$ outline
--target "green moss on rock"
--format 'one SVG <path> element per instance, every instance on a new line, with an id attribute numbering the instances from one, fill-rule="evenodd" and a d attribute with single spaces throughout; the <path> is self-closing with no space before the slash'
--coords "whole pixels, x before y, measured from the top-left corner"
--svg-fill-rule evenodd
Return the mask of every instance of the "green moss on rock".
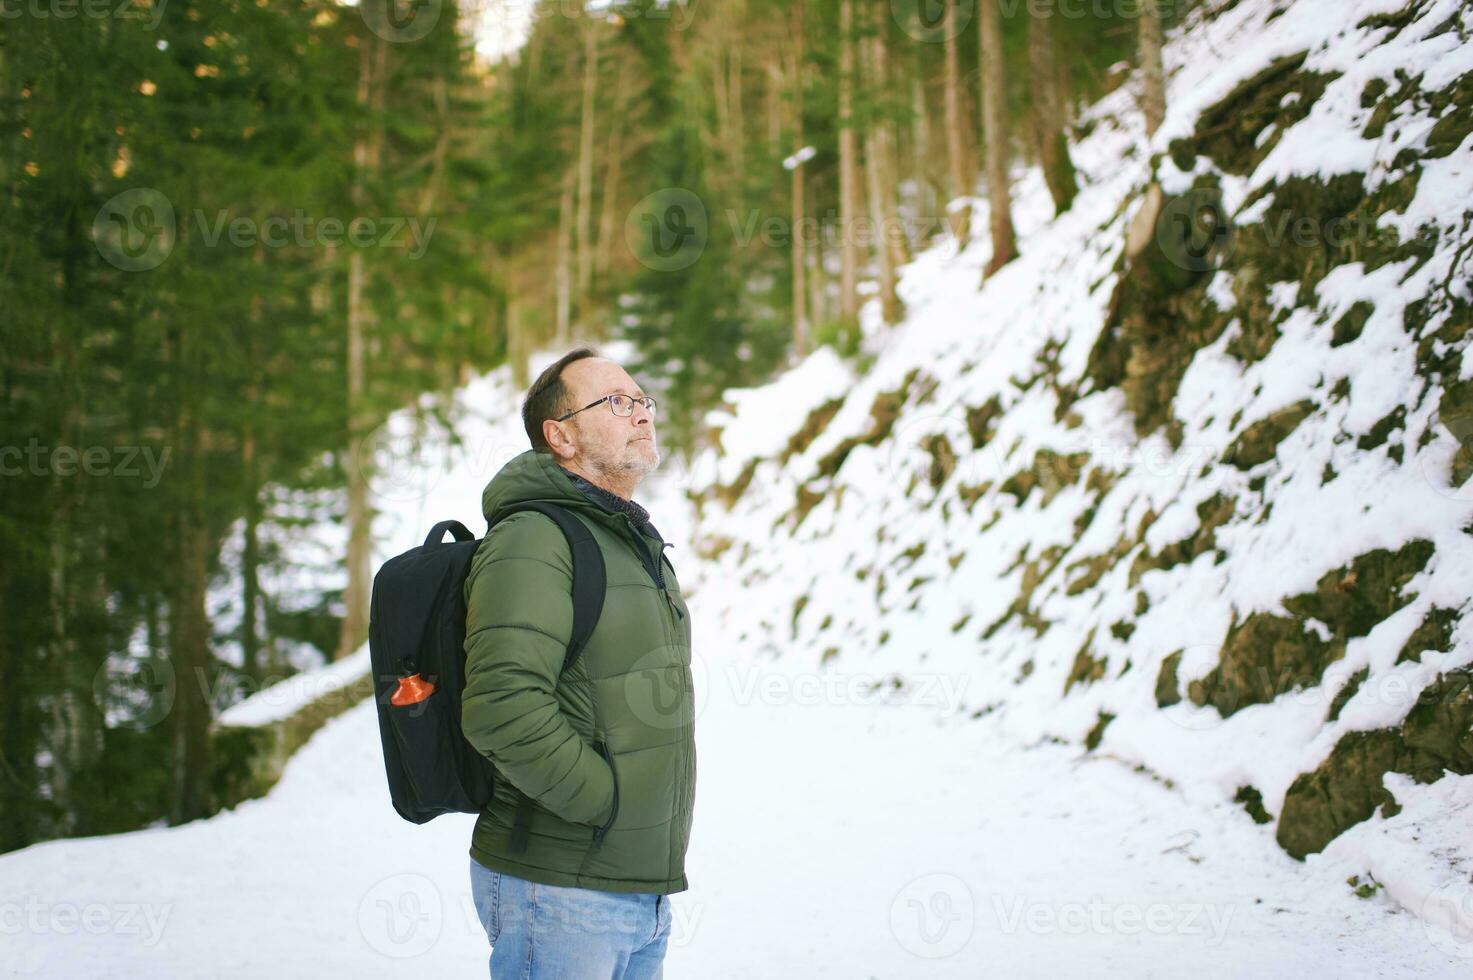
<path id="1" fill-rule="evenodd" d="M 1067 552 L 1067 548 L 1061 544 L 1048 547 L 1033 561 L 1026 560 L 1026 547 L 1020 554 L 1018 561 L 1024 571 L 1018 595 L 1003 614 L 986 628 L 982 636 L 983 641 L 989 639 L 1013 618 L 1017 618 L 1040 637 L 1053 625 L 1036 612 L 1032 604 L 1033 596 L 1040 583 L 1052 573 Z"/>
<path id="2" fill-rule="evenodd" d="M 1215 531 L 1232 518 L 1236 512 L 1237 500 L 1220 492 L 1198 504 L 1196 510 L 1199 520 L 1198 529 L 1186 538 L 1163 547 L 1161 551 L 1153 555 L 1143 550 L 1132 563 L 1128 584 L 1133 588 L 1147 571 L 1168 569 L 1195 561 L 1201 555 L 1217 548 Z"/>
<path id="3" fill-rule="evenodd" d="M 1030 468 L 1013 475 L 1000 486 L 1000 490 L 1015 497 L 1019 504 L 1023 503 L 1035 488 L 1042 490 L 1044 506 L 1063 488 L 1077 483 L 1090 458 L 1088 453 L 1083 452 L 1060 454 L 1048 449 L 1038 450 Z"/>
<path id="4" fill-rule="evenodd" d="M 1425 784 L 1435 781 L 1448 771 L 1464 775 L 1473 774 L 1473 670 L 1464 668 L 1442 675 L 1422 693 L 1400 727 L 1350 733 L 1342 737 L 1323 764 L 1312 772 L 1299 775 L 1287 791 L 1276 837 L 1281 846 L 1296 859 L 1320 851 L 1339 834 L 1372 816 L 1378 807 L 1388 817 L 1399 809 L 1383 782 L 1386 772 L 1399 772 Z"/>
<path id="5" fill-rule="evenodd" d="M 932 434 L 923 441 L 922 448 L 930 455 L 931 460 L 927 473 L 927 481 L 933 490 L 939 489 L 955 469 L 958 458 L 945 434 Z"/>
<path id="6" fill-rule="evenodd" d="M 1406 420 L 1406 406 L 1398 406 L 1375 424 L 1369 432 L 1359 438 L 1357 445 L 1359 449 L 1367 451 L 1373 450 L 1385 444 L 1393 432 L 1404 429 Z"/>
<path id="7" fill-rule="evenodd" d="M 1315 772 L 1302 774 L 1293 781 L 1286 795 L 1276 835 L 1277 842 L 1292 856 L 1301 860 L 1310 853 L 1317 853 L 1344 830 L 1371 817 L 1378 807 L 1386 808 L 1388 815 L 1395 810 L 1394 797 L 1382 785 L 1383 774 L 1401 766 L 1404 750 L 1396 730 L 1382 730 L 1349 733 L 1339 741 L 1326 761 Z"/>
<path id="8" fill-rule="evenodd" d="M 966 426 L 974 449 L 981 449 L 990 441 L 995 431 L 996 424 L 1003 414 L 1000 396 L 995 395 L 981 406 L 970 407 L 966 408 Z"/>
<path id="9" fill-rule="evenodd" d="M 1169 707 L 1181 701 L 1178 673 L 1183 651 L 1176 651 L 1165 658 L 1161 665 L 1155 687 L 1155 697 L 1158 707 L 1163 708 Z"/>
<path id="10" fill-rule="evenodd" d="M 1425 568 L 1435 550 L 1431 541 L 1416 539 L 1394 552 L 1378 549 L 1358 557 L 1347 566 L 1327 573 L 1321 577 L 1314 592 L 1284 599 L 1284 606 L 1299 617 L 1316 619 L 1327 624 L 1337 637 L 1348 639 L 1367 635 L 1375 626 L 1408 603 L 1414 596 L 1403 593 L 1405 585 Z"/>
<path id="11" fill-rule="evenodd" d="M 1442 674 L 1437 682 L 1424 691 L 1402 725 L 1402 737 L 1407 747 L 1414 752 L 1423 753 L 1444 768 L 1460 774 L 1473 774 L 1473 668 L 1464 668 Z"/>
<path id="12" fill-rule="evenodd" d="M 1111 299 L 1103 330 L 1090 354 L 1085 374 L 1096 388 L 1120 387 L 1139 435 L 1144 436 L 1171 422 L 1170 406 L 1195 352 L 1217 340 L 1231 319 L 1207 297 L 1207 286 L 1227 244 L 1229 234 L 1220 190 L 1210 180 L 1165 203 L 1163 220 L 1155 242 L 1123 269 Z"/>
<path id="13" fill-rule="evenodd" d="M 1116 716 L 1112 713 L 1101 711 L 1098 714 L 1096 723 L 1086 735 L 1085 740 L 1085 747 L 1087 751 L 1093 751 L 1098 747 L 1102 740 L 1106 729 Z"/>
<path id="14" fill-rule="evenodd" d="M 1250 816 L 1256 824 L 1266 824 L 1272 821 L 1272 817 L 1264 806 L 1261 793 L 1254 787 L 1250 785 L 1239 786 L 1233 801 L 1243 805 Z"/>
<path id="15" fill-rule="evenodd" d="M 1452 632 L 1460 617 L 1460 610 L 1433 606 L 1405 643 L 1398 655 L 1396 663 L 1411 662 L 1420 662 L 1423 653 L 1427 651 L 1448 652 L 1452 647 Z"/>
<path id="16" fill-rule="evenodd" d="M 1461 381 L 1447 383 L 1440 400 L 1438 408 L 1441 424 L 1451 432 L 1465 450 L 1473 446 L 1473 380 Z"/>
<path id="17" fill-rule="evenodd" d="M 1304 400 L 1280 410 L 1252 424 L 1237 437 L 1224 454 L 1224 462 L 1241 470 L 1248 470 L 1275 457 L 1278 445 L 1300 425 L 1316 408 L 1311 400 Z"/>
<path id="18" fill-rule="evenodd" d="M 1065 683 L 1063 694 L 1067 695 L 1073 686 L 1090 684 L 1103 678 L 1106 667 L 1106 662 L 1091 655 L 1093 639 L 1096 631 L 1092 628 L 1077 654 Z"/>
<path id="19" fill-rule="evenodd" d="M 1353 305 L 1335 324 L 1332 331 L 1331 347 L 1340 347 L 1357 340 L 1361 335 L 1367 322 L 1376 309 L 1370 302 L 1361 301 Z"/>
<path id="20" fill-rule="evenodd" d="M 818 462 L 816 468 L 816 478 L 822 478 L 835 475 L 851 451 L 858 445 L 876 446 L 889 436 L 919 374 L 919 369 L 912 369 L 896 390 L 879 393 L 871 407 L 869 428 L 864 434 L 845 438 Z"/>
<path id="21" fill-rule="evenodd" d="M 1306 117 L 1327 86 L 1337 75 L 1302 71 L 1307 54 L 1300 53 L 1277 60 L 1256 75 L 1243 81 L 1225 98 L 1201 114 L 1194 138 L 1173 144 L 1171 148 L 1173 158 L 1184 170 L 1191 170 L 1196 155 L 1205 155 L 1224 171 L 1242 176 L 1250 175 L 1275 147 L 1282 132 Z M 1279 129 L 1267 139 L 1260 138 L 1271 125 Z"/>
<path id="22" fill-rule="evenodd" d="M 844 399 L 840 397 L 827 401 L 810 412 L 802 425 L 790 438 L 779 458 L 780 463 L 785 464 L 793 457 L 801 454 L 828 425 L 844 403 Z"/>
<path id="23" fill-rule="evenodd" d="M 1445 157 L 1456 151 L 1473 131 L 1473 101 L 1458 105 L 1440 119 L 1428 135 L 1426 141 L 1426 157 L 1433 159 Z"/>
<path id="24" fill-rule="evenodd" d="M 714 495 L 722 504 L 728 510 L 733 507 L 743 494 L 750 484 L 759 461 L 755 458 L 749 460 L 731 484 L 714 486 Z"/>
<path id="25" fill-rule="evenodd" d="M 1370 668 L 1363 667 L 1350 678 L 1336 695 L 1330 707 L 1326 721 L 1334 721 L 1338 719 L 1342 710 L 1355 695 L 1368 677 Z"/>
<path id="26" fill-rule="evenodd" d="M 1431 542 L 1416 539 L 1395 552 L 1379 549 L 1360 556 L 1348 565 L 1324 574 L 1313 592 L 1283 599 L 1283 604 L 1293 618 L 1258 612 L 1230 626 L 1217 666 L 1208 675 L 1188 685 L 1188 695 L 1197 706 L 1213 705 L 1225 718 L 1251 704 L 1267 703 L 1289 691 L 1318 684 L 1326 667 L 1343 656 L 1347 640 L 1367 635 L 1375 626 L 1412 600 L 1403 587 L 1426 566 L 1434 551 Z M 1328 640 L 1307 624 L 1310 619 L 1323 624 L 1331 634 Z"/>
<path id="27" fill-rule="evenodd" d="M 1266 613 L 1253 613 L 1240 623 L 1236 622 L 1231 626 L 1221 652 L 1219 664 L 1204 677 L 1188 684 L 1188 698 L 1198 706 L 1212 706 L 1225 718 L 1248 706 L 1270 702 L 1279 695 L 1298 688 L 1317 684 L 1325 668 L 1344 654 L 1344 644 L 1324 640 L 1297 620 Z"/>
<path id="28" fill-rule="evenodd" d="M 326 723 L 350 708 L 374 696 L 373 675 L 369 672 L 351 680 L 341 687 L 330 689 L 282 719 L 255 727 L 213 725 L 210 734 L 211 765 L 207 778 L 210 812 L 232 807 L 246 800 L 264 796 L 279 780 L 288 761 Z"/>

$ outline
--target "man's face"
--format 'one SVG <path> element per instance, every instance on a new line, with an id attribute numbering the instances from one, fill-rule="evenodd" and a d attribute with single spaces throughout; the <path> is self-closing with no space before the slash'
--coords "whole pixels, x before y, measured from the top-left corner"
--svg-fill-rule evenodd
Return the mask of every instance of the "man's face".
<path id="1" fill-rule="evenodd" d="M 563 423 L 575 448 L 572 462 L 592 472 L 636 482 L 656 467 L 660 461 L 653 418 L 641 404 L 635 404 L 629 417 L 615 416 L 606 402 L 580 412 Z M 564 368 L 561 378 L 570 395 L 567 410 L 578 409 L 604 396 L 619 393 L 638 398 L 645 393 L 621 366 L 609 359 L 588 357 L 574 362 Z"/>

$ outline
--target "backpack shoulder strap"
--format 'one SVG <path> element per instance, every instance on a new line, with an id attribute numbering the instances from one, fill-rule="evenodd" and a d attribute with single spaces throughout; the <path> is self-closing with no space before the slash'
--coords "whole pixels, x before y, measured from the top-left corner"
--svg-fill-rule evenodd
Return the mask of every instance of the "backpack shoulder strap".
<path id="1" fill-rule="evenodd" d="M 566 672 L 576 661 L 596 625 L 601 614 L 606 588 L 606 571 L 602 553 L 587 526 L 569 510 L 554 504 L 542 502 L 524 502 L 507 513 L 534 511 L 545 515 L 557 524 L 569 544 L 573 569 L 572 581 L 573 629 L 561 671 Z M 532 802 L 526 795 L 521 793 L 514 817 L 510 846 L 513 853 L 524 853 L 528 845 Z"/>
<path id="2" fill-rule="evenodd" d="M 606 570 L 602 554 L 596 541 L 587 526 L 569 510 L 558 505 L 537 501 L 531 501 L 518 505 L 507 513 L 534 511 L 545 515 L 557 524 L 567 541 L 571 552 L 573 571 L 572 582 L 573 620 L 572 635 L 562 668 L 565 673 L 576 661 L 591 635 L 601 615 L 606 589 Z"/>

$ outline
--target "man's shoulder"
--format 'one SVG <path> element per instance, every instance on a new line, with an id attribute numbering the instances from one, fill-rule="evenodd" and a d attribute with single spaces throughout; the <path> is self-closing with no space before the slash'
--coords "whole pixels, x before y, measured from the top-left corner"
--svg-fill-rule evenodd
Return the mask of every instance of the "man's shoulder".
<path id="1" fill-rule="evenodd" d="M 507 559 L 535 559 L 571 570 L 571 554 L 566 539 L 557 523 L 550 516 L 534 511 L 518 511 L 500 519 L 491 527 L 478 548 L 473 565 L 477 567 L 492 561 Z"/>

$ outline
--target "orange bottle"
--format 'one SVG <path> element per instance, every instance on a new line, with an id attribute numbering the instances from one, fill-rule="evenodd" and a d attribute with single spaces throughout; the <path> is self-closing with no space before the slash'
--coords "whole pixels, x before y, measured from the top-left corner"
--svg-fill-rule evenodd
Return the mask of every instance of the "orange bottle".
<path id="1" fill-rule="evenodd" d="M 399 679 L 397 688 L 391 696 L 390 703 L 395 706 L 405 706 L 415 704 L 426 700 L 437 689 L 434 684 L 421 678 L 420 674 L 416 673 Z"/>

